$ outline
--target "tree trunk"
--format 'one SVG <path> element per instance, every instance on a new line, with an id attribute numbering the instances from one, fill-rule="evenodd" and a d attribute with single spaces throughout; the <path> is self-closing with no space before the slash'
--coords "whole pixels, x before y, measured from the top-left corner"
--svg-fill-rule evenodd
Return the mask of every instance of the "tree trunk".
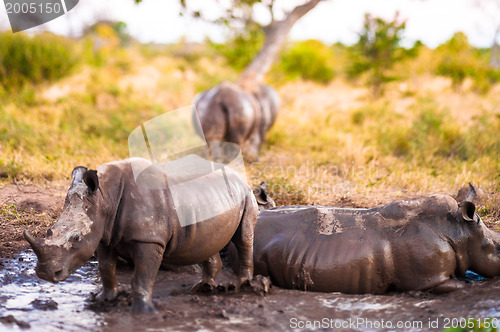
<path id="1" fill-rule="evenodd" d="M 500 59 L 498 40 L 500 36 L 500 26 L 498 26 L 498 27 L 495 34 L 492 47 L 490 65 L 495 68 L 500 68 Z"/>
<path id="2" fill-rule="evenodd" d="M 303 16 L 316 6 L 321 0 L 311 0 L 306 3 L 293 9 L 283 21 L 273 21 L 265 30 L 266 37 L 263 47 L 251 63 L 247 66 L 238 80 L 238 84 L 248 91 L 253 91 L 258 84 L 262 82 L 264 76 L 269 70 L 284 43 L 289 32 L 295 23 Z"/>

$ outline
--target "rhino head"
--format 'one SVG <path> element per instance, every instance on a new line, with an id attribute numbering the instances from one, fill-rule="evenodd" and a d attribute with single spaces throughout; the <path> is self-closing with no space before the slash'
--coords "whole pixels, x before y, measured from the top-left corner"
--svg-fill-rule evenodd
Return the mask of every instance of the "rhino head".
<path id="1" fill-rule="evenodd" d="M 47 233 L 47 237 L 43 239 L 33 237 L 28 231 L 24 231 L 24 236 L 31 246 L 38 258 L 36 273 L 39 278 L 52 282 L 58 282 L 64 280 L 73 272 L 84 264 L 94 253 L 102 237 L 104 230 L 104 215 L 99 207 L 102 197 L 96 170 L 88 170 L 84 167 L 76 167 L 72 173 L 72 182 L 66 197 L 63 211 L 59 219 Z"/>
<path id="2" fill-rule="evenodd" d="M 465 227 L 461 229 L 467 235 L 467 252 L 466 259 L 471 270 L 485 277 L 491 277 L 500 276 L 500 233 L 493 231 L 487 227 L 476 212 L 476 208 L 473 202 L 476 192 L 473 186 L 469 183 L 470 190 L 465 200 L 460 203 L 460 214 L 459 218 L 465 222 Z"/>

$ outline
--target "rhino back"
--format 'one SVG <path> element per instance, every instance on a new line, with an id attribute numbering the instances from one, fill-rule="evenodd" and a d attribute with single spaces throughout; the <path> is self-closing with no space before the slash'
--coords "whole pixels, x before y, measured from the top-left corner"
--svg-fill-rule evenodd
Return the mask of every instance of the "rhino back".
<path id="1" fill-rule="evenodd" d="M 203 93 L 200 97 L 196 99 L 196 106 L 207 142 L 214 141 L 226 141 L 240 144 L 249 136 L 255 122 L 256 112 L 255 98 L 250 94 L 235 84 L 224 82 L 217 86 Z"/>
<path id="2" fill-rule="evenodd" d="M 372 292 L 383 292 L 391 281 L 383 275 L 392 270 L 392 264 L 390 243 L 383 239 L 374 240 L 372 232 L 367 232 L 358 226 L 367 214 L 365 210 L 358 211 L 342 209 L 340 214 L 333 213 L 339 209 L 320 207 L 303 207 L 261 212 L 255 232 L 254 256 L 256 272 L 271 276 L 273 282 L 282 287 L 318 291 L 339 291 L 347 293 Z M 374 278 L 365 278 L 368 274 Z M 354 211 L 359 214 L 353 215 Z"/>
<path id="3" fill-rule="evenodd" d="M 427 223 L 416 220 L 425 210 L 417 206 L 412 208 L 418 211 L 405 211 L 404 207 L 409 208 L 407 202 L 370 209 L 349 209 L 325 207 L 302 207 L 280 208 L 261 212 L 255 232 L 255 245 L 254 250 L 256 272 L 269 275 L 277 285 L 287 288 L 296 288 L 317 291 L 340 291 L 346 293 L 382 293 L 392 288 L 396 290 L 425 289 L 446 279 L 455 268 L 452 248 Z M 449 201 L 440 199 L 445 203 Z"/>
<path id="4" fill-rule="evenodd" d="M 190 181 L 172 181 L 176 183 L 175 190 L 168 187 L 161 189 L 152 189 L 140 185 L 134 178 L 131 163 L 135 160 L 126 160 L 121 162 L 108 164 L 100 171 L 105 172 L 107 167 L 116 167 L 120 169 L 124 185 L 112 231 L 112 244 L 129 243 L 133 241 L 157 243 L 165 247 L 165 258 L 170 257 L 175 261 L 177 256 L 185 264 L 190 264 L 190 259 L 198 262 L 207 255 L 210 256 L 225 245 L 230 239 L 238 227 L 245 205 L 245 200 L 249 189 L 246 183 L 234 172 L 227 168 L 227 175 L 229 189 L 221 190 L 221 177 L 215 172 L 204 176 L 196 177 Z M 223 212 L 217 215 L 199 217 L 207 207 L 216 208 Z M 190 224 L 181 223 L 180 216 L 186 220 L 192 217 L 196 221 Z"/>

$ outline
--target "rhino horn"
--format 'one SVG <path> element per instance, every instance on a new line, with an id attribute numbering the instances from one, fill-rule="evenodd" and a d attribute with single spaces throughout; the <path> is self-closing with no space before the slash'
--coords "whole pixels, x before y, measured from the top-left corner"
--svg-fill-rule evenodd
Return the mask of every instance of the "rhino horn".
<path id="1" fill-rule="evenodd" d="M 42 244 L 42 240 L 38 239 L 31 235 L 32 234 L 28 231 L 26 229 L 23 233 L 24 237 L 29 243 L 35 253 L 39 258 L 41 254 L 43 246 Z"/>

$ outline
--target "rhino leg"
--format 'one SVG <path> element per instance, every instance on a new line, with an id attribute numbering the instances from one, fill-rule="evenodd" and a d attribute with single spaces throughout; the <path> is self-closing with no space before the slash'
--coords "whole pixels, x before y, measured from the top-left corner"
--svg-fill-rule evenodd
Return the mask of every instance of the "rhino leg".
<path id="1" fill-rule="evenodd" d="M 463 288 L 465 285 L 465 283 L 461 281 L 453 279 L 448 279 L 442 283 L 430 289 L 429 291 L 436 294 L 443 294 L 447 293 Z"/>
<path id="2" fill-rule="evenodd" d="M 249 161 L 254 162 L 260 161 L 259 160 L 258 154 L 261 144 L 262 146 L 262 140 L 260 134 L 261 133 L 255 132 L 250 137 L 243 145 L 244 146 L 246 155 L 245 156 Z"/>
<path id="3" fill-rule="evenodd" d="M 101 244 L 98 246 L 97 253 L 99 266 L 99 270 L 103 286 L 102 290 L 97 297 L 99 300 L 110 301 L 114 300 L 118 293 L 118 288 L 116 280 L 116 265 L 118 258 L 116 253 L 111 247 Z"/>
<path id="4" fill-rule="evenodd" d="M 239 278 L 240 285 L 244 283 L 252 280 L 253 274 L 253 254 L 254 232 L 255 225 L 257 221 L 258 211 L 257 205 L 254 201 L 253 195 L 248 195 L 246 200 L 245 211 L 244 211 L 240 225 L 232 238 L 232 241 L 235 246 L 238 256 L 238 269 L 237 273 Z"/>
<path id="5" fill-rule="evenodd" d="M 203 275 L 202 280 L 198 283 L 192 288 L 192 292 L 213 292 L 218 286 L 215 281 L 215 278 L 220 271 L 222 267 L 222 262 L 219 253 L 217 253 L 206 261 L 202 263 Z"/>
<path id="6" fill-rule="evenodd" d="M 132 313 L 156 313 L 152 300 L 153 285 L 163 257 L 164 249 L 161 245 L 153 243 L 148 243 L 136 242 L 131 250 L 133 254 L 132 259 L 134 263 L 134 270 L 132 280 Z"/>

